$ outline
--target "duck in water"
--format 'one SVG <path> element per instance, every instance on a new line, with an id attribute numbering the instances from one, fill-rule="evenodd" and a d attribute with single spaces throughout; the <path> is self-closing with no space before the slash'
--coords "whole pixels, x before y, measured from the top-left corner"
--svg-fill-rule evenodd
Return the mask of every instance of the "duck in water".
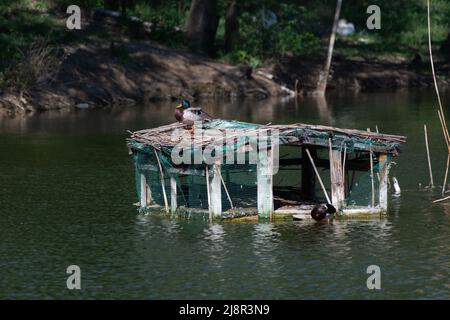
<path id="1" fill-rule="evenodd" d="M 181 104 L 176 107 L 174 115 L 177 121 L 181 123 L 186 124 L 191 131 L 193 131 L 193 126 L 195 122 L 211 121 L 212 117 L 208 114 L 201 109 L 203 108 L 197 107 L 191 107 L 189 100 L 183 100 Z"/>
<path id="2" fill-rule="evenodd" d="M 330 218 L 336 213 L 336 209 L 333 205 L 326 203 L 328 204 L 319 204 L 315 205 L 311 212 L 311 216 L 314 220 L 319 221 L 324 219 L 325 218 L 329 219 Z"/>

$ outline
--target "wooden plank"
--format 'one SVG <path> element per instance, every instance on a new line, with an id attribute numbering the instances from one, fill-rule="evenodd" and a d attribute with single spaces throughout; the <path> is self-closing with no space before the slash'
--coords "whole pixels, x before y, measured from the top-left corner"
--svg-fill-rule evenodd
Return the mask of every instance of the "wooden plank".
<path id="1" fill-rule="evenodd" d="M 261 218 L 271 218 L 273 214 L 273 155 L 272 148 L 268 150 L 263 150 L 258 152 L 257 167 L 257 192 L 258 214 Z"/>
<path id="2" fill-rule="evenodd" d="M 166 170 L 169 174 L 175 174 L 179 176 L 205 176 L 205 171 L 200 169 L 181 167 L 173 167 Z M 365 160 L 352 159 L 346 161 L 346 170 L 364 171 L 368 171 L 370 167 L 369 163 Z M 302 158 L 280 159 L 279 162 L 280 169 L 282 170 L 282 167 L 295 166 L 301 166 L 305 164 L 305 161 L 309 165 L 310 163 L 307 156 L 303 157 Z M 320 159 L 316 158 L 313 154 L 315 164 L 319 168 L 325 168 L 329 170 L 330 164 L 328 159 Z M 157 165 L 149 164 L 145 164 L 141 166 L 141 170 L 146 170 L 154 172 L 159 172 L 159 169 Z M 238 170 L 249 171 L 249 164 L 236 164 L 231 168 L 234 170 Z M 229 170 L 226 174 L 225 181 L 227 184 L 227 181 L 230 177 Z M 313 145 L 311 148 L 314 149 Z"/>
<path id="3" fill-rule="evenodd" d="M 221 190 L 222 184 L 220 174 L 218 174 L 218 170 L 221 170 L 220 162 L 216 162 L 212 167 L 211 173 L 209 178 L 210 198 L 210 202 L 211 212 L 214 218 L 221 217 L 222 213 L 222 203 Z"/>
<path id="4" fill-rule="evenodd" d="M 343 208 L 345 204 L 344 205 L 345 199 L 345 191 L 343 177 L 342 172 L 343 174 L 342 166 L 341 153 L 339 150 L 335 150 L 331 149 L 331 144 L 330 147 L 330 170 L 331 192 L 332 203 L 338 211 Z"/>
<path id="5" fill-rule="evenodd" d="M 375 176 L 374 178 L 373 162 L 373 158 L 372 151 L 368 151 L 370 152 L 370 169 L 371 187 L 371 207 L 375 207 L 375 195 L 374 180 Z"/>
<path id="6" fill-rule="evenodd" d="M 365 206 L 353 206 L 342 209 L 342 214 L 350 216 L 362 214 L 363 215 L 367 214 L 368 215 L 373 215 L 378 218 L 380 213 L 385 212 L 379 207 L 374 208 Z M 308 219 L 312 217 L 310 215 L 312 208 L 309 208 L 297 206 L 293 206 L 289 208 L 280 208 L 275 211 L 275 215 L 280 216 L 300 215 L 299 216 L 300 219 Z"/>
<path id="7" fill-rule="evenodd" d="M 322 138 L 308 137 L 304 139 L 300 139 L 294 136 L 283 136 L 280 133 L 280 139 L 284 142 L 281 144 L 288 145 L 298 145 L 296 146 L 310 145 L 318 147 L 328 147 L 328 141 Z M 388 153 L 398 153 L 394 150 L 389 150 L 386 146 L 381 143 L 380 145 L 374 143 L 371 148 L 373 152 Z M 360 143 L 356 142 L 353 144 L 354 150 L 365 151 L 369 151 L 370 147 L 365 143 Z"/>
<path id="8" fill-rule="evenodd" d="M 345 163 L 345 167 L 347 171 L 349 170 L 362 171 L 367 172 L 370 168 L 370 164 L 364 159 L 350 159 L 352 160 L 347 159 Z M 301 158 L 279 159 L 279 163 L 280 167 L 297 166 L 305 164 L 304 156 Z M 316 157 L 314 157 L 314 160 L 316 167 L 321 168 L 330 169 L 330 163 L 328 159 L 319 159 Z M 314 149 L 313 146 L 307 149 Z M 306 161 L 310 161 L 307 158 L 306 156 Z M 307 146 L 302 146 L 305 147 Z"/>
<path id="9" fill-rule="evenodd" d="M 147 183 L 146 178 L 144 174 L 140 174 L 140 207 L 144 209 L 145 208 L 146 208 L 148 204 L 147 195 Z"/>
<path id="10" fill-rule="evenodd" d="M 379 192 L 379 205 L 383 211 L 387 211 L 388 205 L 388 187 L 389 167 L 388 158 L 387 154 L 380 154 L 378 158 L 379 158 L 379 165 L 381 169 L 380 175 Z"/>
<path id="11" fill-rule="evenodd" d="M 176 179 L 174 175 L 171 175 L 170 179 L 171 193 L 171 213 L 175 213 L 177 208 L 177 183 Z"/>
<path id="12" fill-rule="evenodd" d="M 172 167 L 165 170 L 170 174 L 183 175 L 204 176 L 205 176 L 205 172 L 202 170 L 193 168 L 179 167 Z M 141 170 L 146 170 L 150 171 L 159 172 L 159 169 L 157 165 L 153 165 L 153 164 L 148 163 L 141 166 Z"/>

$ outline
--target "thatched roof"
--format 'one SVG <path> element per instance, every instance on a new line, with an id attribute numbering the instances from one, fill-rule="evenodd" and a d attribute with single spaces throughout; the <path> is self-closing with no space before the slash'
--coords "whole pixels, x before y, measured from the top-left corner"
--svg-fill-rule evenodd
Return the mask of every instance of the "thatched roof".
<path id="1" fill-rule="evenodd" d="M 267 133 L 278 131 L 280 144 L 289 145 L 305 145 L 323 147 L 329 147 L 330 138 L 333 148 L 343 149 L 345 144 L 347 152 L 351 152 L 355 150 L 379 152 L 396 155 L 399 153 L 401 144 L 406 142 L 406 137 L 397 135 L 384 134 L 354 129 L 345 129 L 319 125 L 313 125 L 298 123 L 286 125 L 264 125 L 234 121 L 217 119 L 210 122 L 205 122 L 199 127 L 195 128 L 195 134 L 186 142 L 186 126 L 180 123 L 175 123 L 155 128 L 131 132 L 131 137 L 127 140 L 132 148 L 134 143 L 152 147 L 156 149 L 167 148 L 172 148 L 176 146 L 186 146 L 186 143 L 203 146 L 218 143 L 217 134 L 223 132 L 223 138 L 219 143 L 224 144 L 235 140 Z"/>

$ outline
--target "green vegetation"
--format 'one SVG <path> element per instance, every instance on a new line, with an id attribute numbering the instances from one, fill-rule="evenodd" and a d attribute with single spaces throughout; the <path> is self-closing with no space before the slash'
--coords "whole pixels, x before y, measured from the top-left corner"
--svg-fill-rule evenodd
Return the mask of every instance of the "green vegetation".
<path id="1" fill-rule="evenodd" d="M 57 42 L 63 40 L 66 36 L 61 23 L 45 11 L 46 7 L 44 2 L 32 1 L 4 1 L 0 6 L 0 49 L 0 91 L 8 87 L 13 87 L 22 92 L 30 86 L 42 80 L 44 75 L 50 75 L 46 72 L 52 69 L 52 65 L 56 60 L 57 55 L 54 49 Z"/>
<path id="2" fill-rule="evenodd" d="M 339 39 L 336 44 L 336 53 L 349 57 L 361 57 L 371 59 L 379 59 L 402 58 L 411 59 L 414 54 L 418 53 L 426 56 L 428 51 L 427 18 L 426 0 L 416 0 L 376 1 L 381 9 L 381 29 L 375 31 L 365 30 L 367 16 L 366 9 L 374 1 L 362 0 L 351 6 L 344 4 L 341 16 L 354 23 L 358 32 L 355 36 L 344 39 Z M 446 0 L 431 0 L 432 30 L 433 43 L 438 47 L 446 38 L 450 31 L 450 3 Z"/>
<path id="3" fill-rule="evenodd" d="M 336 0 L 253 0 L 243 1 L 221 0 L 64 0 L 1 0 L 0 5 L 0 76 L 0 91 L 18 81 L 17 74 L 24 74 L 13 69 L 19 66 L 26 66 L 23 60 L 29 57 L 29 52 L 35 50 L 37 44 L 50 48 L 43 51 L 51 54 L 54 48 L 73 40 L 84 41 L 82 33 L 70 32 L 65 28 L 65 9 L 70 4 L 77 4 L 85 11 L 100 7 L 118 10 L 152 23 L 152 31 L 146 37 L 170 47 L 190 47 L 194 39 L 189 37 L 189 28 L 193 28 L 191 34 L 198 35 L 203 28 L 213 35 L 211 43 L 206 43 L 211 50 L 202 50 L 209 54 L 235 64 L 248 64 L 253 67 L 257 67 L 286 55 L 317 56 L 323 54 L 331 27 Z M 380 0 L 376 2 L 381 8 L 381 30 L 366 30 L 367 8 L 374 1 L 368 0 L 343 2 L 341 17 L 355 25 L 356 33 L 346 38 L 338 37 L 336 44 L 335 53 L 349 58 L 384 59 L 409 59 L 417 53 L 426 55 L 427 45 L 426 0 Z M 437 47 L 446 39 L 450 31 L 450 3 L 446 0 L 432 0 L 433 41 Z M 190 9 L 194 1 L 207 8 L 191 14 Z M 114 40 L 114 36 L 106 35 L 99 31 L 97 39 L 109 41 Z M 209 25 L 188 25 L 190 17 L 192 21 L 208 20 Z M 119 57 L 126 58 L 122 52 L 115 52 Z M 205 19 L 199 19 L 196 14 L 204 15 Z M 230 10 L 235 3 L 235 11 Z M 135 36 L 132 31 L 128 36 Z"/>

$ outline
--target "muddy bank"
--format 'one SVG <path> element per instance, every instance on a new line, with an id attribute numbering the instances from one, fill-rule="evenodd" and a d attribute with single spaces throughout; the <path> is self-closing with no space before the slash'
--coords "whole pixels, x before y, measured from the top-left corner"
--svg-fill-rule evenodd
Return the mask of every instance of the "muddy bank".
<path id="1" fill-rule="evenodd" d="M 64 50 L 66 56 L 56 78 L 52 82 L 32 88 L 21 99 L 15 93 L 3 93 L 0 99 L 0 109 L 3 113 L 28 112 L 75 107 L 90 108 L 121 104 L 130 105 L 155 100 L 177 99 L 184 97 L 193 99 L 212 98 L 253 97 L 258 99 L 285 94 L 278 83 L 258 74 L 250 74 L 246 68 L 232 66 L 185 50 L 170 49 L 150 42 L 128 43 L 115 44 L 111 43 L 93 43 L 67 47 Z"/>
<path id="2" fill-rule="evenodd" d="M 411 88 L 424 88 L 433 86 L 433 79 L 431 73 L 429 62 L 425 61 L 413 61 L 403 62 L 387 61 L 365 60 L 348 60 L 338 57 L 334 57 L 332 64 L 327 90 L 345 90 L 369 92 L 386 91 L 393 91 L 398 89 Z M 283 58 L 277 64 L 272 67 L 272 72 L 281 81 L 290 85 L 288 86 L 294 90 L 296 85 L 299 94 L 309 94 L 314 90 L 318 80 L 318 76 L 323 64 L 323 59 L 305 59 L 301 57 L 294 57 L 292 58 Z M 450 73 L 450 63 L 443 62 L 439 62 L 435 65 L 437 74 L 439 75 L 439 86 L 446 88 L 450 88 L 450 78 L 447 77 Z"/>

